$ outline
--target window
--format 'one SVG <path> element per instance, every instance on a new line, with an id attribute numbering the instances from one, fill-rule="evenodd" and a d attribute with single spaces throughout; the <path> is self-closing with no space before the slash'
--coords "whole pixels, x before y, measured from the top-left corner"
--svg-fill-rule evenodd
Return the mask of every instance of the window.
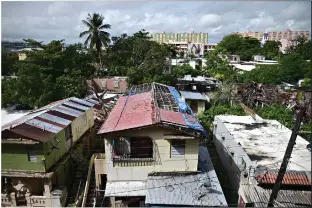
<path id="1" fill-rule="evenodd" d="M 118 80 L 114 80 L 114 88 L 118 88 L 119 86 L 119 81 Z"/>
<path id="2" fill-rule="evenodd" d="M 28 161 L 33 162 L 37 162 L 37 157 L 35 153 L 31 151 L 32 152 L 28 152 Z"/>
<path id="3" fill-rule="evenodd" d="M 171 158 L 180 157 L 184 157 L 185 153 L 185 140 L 172 140 L 171 143 Z"/>

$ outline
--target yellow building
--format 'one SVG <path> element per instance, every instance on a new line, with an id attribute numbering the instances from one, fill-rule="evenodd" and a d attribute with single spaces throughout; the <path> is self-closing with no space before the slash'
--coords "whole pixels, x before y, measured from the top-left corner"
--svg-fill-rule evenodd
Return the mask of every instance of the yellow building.
<path id="1" fill-rule="evenodd" d="M 105 144 L 105 155 L 98 155 L 94 162 L 95 166 L 96 184 L 98 188 L 105 184 L 105 196 L 110 197 L 112 205 L 115 205 L 119 199 L 124 203 L 132 197 L 140 198 L 135 206 L 143 205 L 146 194 L 146 188 L 149 178 L 152 173 L 173 174 L 179 173 L 188 174 L 190 173 L 197 174 L 199 162 L 198 163 L 199 151 L 199 137 L 207 134 L 202 126 L 198 123 L 196 117 L 191 113 L 190 108 L 179 96 L 179 93 L 172 87 L 160 84 L 155 83 L 135 86 L 131 90 L 135 95 L 124 96 L 120 98 L 104 123 L 98 133 L 104 138 Z M 181 105 L 186 107 L 184 113 L 181 112 Z M 118 197 L 132 196 L 123 199 Z M 142 191 L 135 191 L 138 189 Z"/>

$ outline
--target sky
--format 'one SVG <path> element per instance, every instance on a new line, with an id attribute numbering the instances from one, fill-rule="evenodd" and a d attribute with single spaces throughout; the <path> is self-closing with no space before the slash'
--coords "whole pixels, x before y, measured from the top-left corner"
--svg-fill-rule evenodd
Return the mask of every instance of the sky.
<path id="1" fill-rule="evenodd" d="M 58 40 L 65 39 L 66 43 L 70 44 L 85 41 L 79 37 L 79 33 L 87 29 L 82 25 L 81 20 L 85 19 L 88 13 L 99 13 L 105 17 L 105 23 L 111 24 L 111 28 L 110 32 L 111 36 L 117 36 L 123 33 L 132 34 L 137 31 L 144 29 L 152 33 L 161 32 L 208 32 L 208 43 L 214 43 L 219 42 L 223 36 L 235 32 L 243 32 L 249 30 L 263 32 L 286 30 L 286 29 L 297 30 L 311 31 L 311 2 L 307 1 L 258 1 L 161 1 L 102 1 L 83 1 L 75 2 L 71 1 L 63 2 L 59 1 L 41 2 L 1 2 L 1 26 L 2 40 L 16 41 L 26 38 L 30 38 L 47 43 L 52 40 Z"/>

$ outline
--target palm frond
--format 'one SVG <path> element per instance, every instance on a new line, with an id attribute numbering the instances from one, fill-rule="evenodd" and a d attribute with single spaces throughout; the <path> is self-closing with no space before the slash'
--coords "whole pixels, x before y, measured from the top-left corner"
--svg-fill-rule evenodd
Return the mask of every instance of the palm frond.
<path id="1" fill-rule="evenodd" d="M 89 22 L 85 20 L 82 20 L 82 23 L 90 29 L 92 28 L 93 30 L 94 27 L 90 21 Z"/>
<path id="2" fill-rule="evenodd" d="M 80 38 L 86 35 L 91 33 L 89 30 L 87 31 L 81 32 L 79 35 Z"/>
<path id="3" fill-rule="evenodd" d="M 111 29 L 111 25 L 109 24 L 103 24 L 105 25 L 101 25 L 99 28 L 100 30 L 103 29 Z"/>
<path id="4" fill-rule="evenodd" d="M 89 35 L 85 41 L 84 44 L 86 47 L 87 45 L 90 40 L 92 36 L 92 34 L 89 34 Z"/>

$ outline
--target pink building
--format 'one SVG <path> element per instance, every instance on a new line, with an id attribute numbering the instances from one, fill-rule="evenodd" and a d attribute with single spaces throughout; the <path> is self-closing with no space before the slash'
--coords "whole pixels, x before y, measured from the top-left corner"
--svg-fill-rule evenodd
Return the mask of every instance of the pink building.
<path id="1" fill-rule="evenodd" d="M 122 93 L 126 92 L 128 86 L 126 81 L 127 77 L 107 77 L 105 78 L 94 78 L 91 80 L 87 80 L 87 84 L 90 85 L 94 86 L 97 93 L 100 93 L 104 91 L 104 90 L 108 90 L 108 92 L 115 93 Z M 90 89 L 90 87 L 87 88 Z"/>

